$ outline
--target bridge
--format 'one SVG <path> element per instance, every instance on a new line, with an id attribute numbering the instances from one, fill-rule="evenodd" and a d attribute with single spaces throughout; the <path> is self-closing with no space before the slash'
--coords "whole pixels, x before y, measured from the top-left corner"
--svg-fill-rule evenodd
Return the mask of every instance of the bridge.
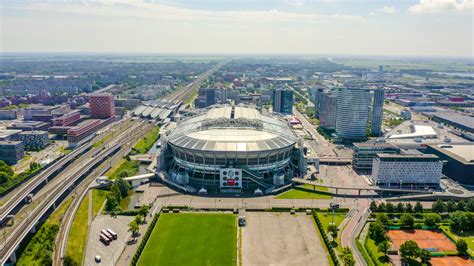
<path id="1" fill-rule="evenodd" d="M 352 162 L 352 158 L 348 157 L 320 157 L 319 159 L 319 163 L 322 164 L 327 164 L 329 165 L 334 164 L 338 165 L 345 164 L 351 164 Z"/>
<path id="2" fill-rule="evenodd" d="M 330 189 L 335 189 L 335 194 L 338 194 L 338 190 L 356 190 L 358 191 L 358 195 L 360 195 L 361 191 L 365 191 L 386 192 L 410 193 L 427 194 L 431 194 L 431 192 L 428 192 L 423 190 L 401 189 L 388 188 L 370 187 L 344 187 L 325 185 L 321 184 L 317 182 L 304 179 L 300 178 L 294 178 L 290 180 L 294 183 L 302 184 L 306 184 L 314 186 L 323 187 Z"/>

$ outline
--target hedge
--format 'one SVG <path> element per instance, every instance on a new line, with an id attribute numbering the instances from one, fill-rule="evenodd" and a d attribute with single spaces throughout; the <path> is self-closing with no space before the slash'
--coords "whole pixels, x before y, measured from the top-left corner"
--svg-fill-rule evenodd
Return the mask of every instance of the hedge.
<path id="1" fill-rule="evenodd" d="M 141 242 L 138 247 L 136 252 L 132 258 L 130 265 L 132 266 L 136 266 L 140 257 L 147 242 L 159 218 L 160 214 L 158 212 L 154 217 L 149 226 Z"/>
<path id="2" fill-rule="evenodd" d="M 334 251 L 333 247 L 330 242 L 325 230 L 319 218 L 316 213 L 316 212 L 313 211 L 313 217 L 317 225 L 318 229 L 321 233 L 324 243 L 326 246 L 328 250 L 332 260 L 335 266 L 340 266 L 339 261 Z"/>

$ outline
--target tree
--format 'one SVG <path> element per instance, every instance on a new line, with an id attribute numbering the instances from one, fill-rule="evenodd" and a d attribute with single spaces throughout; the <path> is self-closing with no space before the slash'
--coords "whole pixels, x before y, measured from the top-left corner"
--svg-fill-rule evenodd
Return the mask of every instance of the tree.
<path id="1" fill-rule="evenodd" d="M 450 229 L 455 232 L 459 232 L 466 231 L 468 228 L 468 224 L 469 222 L 467 217 L 465 213 L 460 211 L 456 211 L 450 215 Z"/>
<path id="2" fill-rule="evenodd" d="M 433 203 L 432 208 L 433 211 L 437 213 L 442 213 L 446 211 L 446 204 L 440 199 L 437 200 L 437 201 Z"/>
<path id="3" fill-rule="evenodd" d="M 143 224 L 143 217 L 139 214 L 137 214 L 134 219 L 135 222 L 140 225 L 141 224 Z"/>
<path id="4" fill-rule="evenodd" d="M 385 226 L 387 226 L 389 223 L 389 219 L 386 213 L 378 213 L 376 216 L 376 220 L 380 222 Z"/>
<path id="5" fill-rule="evenodd" d="M 469 254 L 467 253 L 468 247 L 467 242 L 463 239 L 459 239 L 456 243 L 456 249 L 459 254 L 463 256 Z"/>
<path id="6" fill-rule="evenodd" d="M 413 207 L 411 203 L 407 203 L 405 208 L 405 212 L 410 213 L 414 212 L 413 211 Z"/>
<path id="7" fill-rule="evenodd" d="M 417 258 L 415 257 L 418 257 L 419 249 L 419 248 L 416 242 L 412 240 L 408 240 L 401 245 L 399 250 L 401 258 L 405 261 L 409 261 Z"/>
<path id="8" fill-rule="evenodd" d="M 13 176 L 14 173 L 11 167 L 3 161 L 1 159 L 0 161 L 0 172 L 2 172 L 6 173 L 9 177 Z"/>
<path id="9" fill-rule="evenodd" d="M 379 252 L 384 253 L 382 254 L 386 255 L 390 247 L 390 246 L 389 242 L 385 240 L 378 244 L 377 248 Z"/>
<path id="10" fill-rule="evenodd" d="M 379 203 L 377 210 L 378 208 L 378 212 L 385 212 L 386 210 L 386 204 L 384 202 L 380 202 L 380 205 Z"/>
<path id="11" fill-rule="evenodd" d="M 378 207 L 376 202 L 375 201 L 371 201 L 370 206 L 370 211 L 372 212 L 376 212 L 378 211 Z"/>
<path id="12" fill-rule="evenodd" d="M 456 209 L 457 207 L 455 202 L 453 201 L 455 200 L 449 200 L 447 203 L 446 208 L 447 206 L 447 210 L 448 212 L 452 212 L 456 211 Z"/>
<path id="13" fill-rule="evenodd" d="M 399 202 L 396 207 L 396 212 L 401 213 L 403 213 L 405 210 L 405 208 L 402 202 Z"/>
<path id="14" fill-rule="evenodd" d="M 331 235 L 333 239 L 333 241 L 337 241 L 336 240 L 338 233 L 338 229 L 336 225 L 334 224 L 329 224 L 327 229 L 328 231 Z"/>
<path id="15" fill-rule="evenodd" d="M 412 215 L 410 214 L 406 214 L 406 213 L 401 215 L 400 222 L 402 227 L 411 228 L 413 228 L 414 224 L 414 219 Z"/>
<path id="16" fill-rule="evenodd" d="M 370 224 L 369 229 L 369 233 L 371 238 L 377 243 L 379 243 L 385 240 L 386 240 L 385 229 L 382 223 L 378 221 L 375 222 Z"/>
<path id="17" fill-rule="evenodd" d="M 130 184 L 121 177 L 119 177 L 115 182 L 119 190 L 120 194 L 122 198 L 126 197 L 128 194 L 129 189 L 130 191 Z"/>
<path id="18" fill-rule="evenodd" d="M 8 181 L 9 175 L 5 172 L 0 172 L 0 184 L 6 183 Z"/>
<path id="19" fill-rule="evenodd" d="M 427 226 L 437 226 L 435 225 L 441 222 L 441 216 L 439 214 L 435 213 L 426 213 L 428 214 L 424 214 L 424 224 Z"/>
<path id="20" fill-rule="evenodd" d="M 474 198 L 473 198 L 469 199 L 469 200 L 466 205 L 466 210 L 470 212 L 474 212 Z"/>
<path id="21" fill-rule="evenodd" d="M 386 202 L 386 212 L 389 213 L 393 213 L 395 208 L 394 209 L 394 205 L 392 203 L 388 202 L 387 204 Z"/>
<path id="22" fill-rule="evenodd" d="M 106 197 L 107 199 L 105 207 L 106 211 L 113 211 L 117 210 L 118 206 L 119 206 L 119 202 L 115 196 L 111 193 L 108 193 Z"/>
<path id="23" fill-rule="evenodd" d="M 418 213 L 422 213 L 423 211 L 423 207 L 421 203 L 419 202 L 418 201 L 415 205 L 414 210 L 414 212 Z"/>
<path id="24" fill-rule="evenodd" d="M 149 206 L 143 205 L 142 205 L 139 210 L 138 212 L 140 216 L 141 215 L 143 219 L 143 222 L 146 222 L 146 218 L 149 212 Z"/>
<path id="25" fill-rule="evenodd" d="M 428 250 L 424 249 L 419 249 L 419 257 L 422 263 L 424 264 L 428 264 L 430 262 L 431 258 L 431 254 Z"/>
<path id="26" fill-rule="evenodd" d="M 457 210 L 460 211 L 465 211 L 466 209 L 466 204 L 464 200 L 460 200 L 457 204 Z"/>
<path id="27" fill-rule="evenodd" d="M 132 237 L 135 238 L 138 236 L 139 228 L 139 227 L 138 223 L 134 220 L 129 223 L 128 233 L 129 232 L 131 232 Z"/>
<path id="28" fill-rule="evenodd" d="M 339 257 L 341 258 L 345 266 L 351 266 L 355 265 L 355 260 L 353 256 L 352 251 L 347 247 L 346 247 L 342 249 L 342 252 Z"/>

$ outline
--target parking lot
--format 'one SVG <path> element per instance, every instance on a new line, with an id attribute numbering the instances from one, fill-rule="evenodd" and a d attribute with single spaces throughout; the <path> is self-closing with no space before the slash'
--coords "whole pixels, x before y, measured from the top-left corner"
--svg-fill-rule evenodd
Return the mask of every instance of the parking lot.
<path id="1" fill-rule="evenodd" d="M 84 263 L 86 265 L 115 265 L 125 246 L 125 242 L 130 239 L 130 234 L 128 231 L 128 223 L 134 218 L 127 216 L 118 216 L 114 219 L 109 215 L 98 215 L 91 224 L 89 234 Z M 114 240 L 107 246 L 99 240 L 100 230 L 109 228 L 115 232 L 118 236 L 117 240 Z M 102 261 L 98 264 L 94 259 L 96 255 L 101 256 Z"/>
<path id="2" fill-rule="evenodd" d="M 243 265 L 329 265 L 327 255 L 318 236 L 312 216 L 304 214 L 300 214 L 292 215 L 288 213 L 257 213 L 247 212 L 245 216 L 248 225 L 242 227 L 242 259 Z"/>

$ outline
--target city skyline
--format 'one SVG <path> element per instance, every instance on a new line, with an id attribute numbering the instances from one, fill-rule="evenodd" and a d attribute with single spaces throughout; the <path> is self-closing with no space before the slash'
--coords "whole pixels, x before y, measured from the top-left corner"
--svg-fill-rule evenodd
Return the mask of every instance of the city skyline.
<path id="1" fill-rule="evenodd" d="M 66 3 L 52 1 L 40 3 L 32 1 L 5 1 L 2 5 L 2 38 L 1 49 L 3 53 L 28 52 L 137 53 L 236 54 L 324 54 L 402 56 L 473 57 L 472 20 L 473 0 L 457 1 L 367 1 L 362 4 L 355 1 L 240 1 L 238 5 L 229 1 L 176 1 L 172 4 L 166 1 L 141 1 L 113 0 L 109 1 L 70 1 Z"/>

